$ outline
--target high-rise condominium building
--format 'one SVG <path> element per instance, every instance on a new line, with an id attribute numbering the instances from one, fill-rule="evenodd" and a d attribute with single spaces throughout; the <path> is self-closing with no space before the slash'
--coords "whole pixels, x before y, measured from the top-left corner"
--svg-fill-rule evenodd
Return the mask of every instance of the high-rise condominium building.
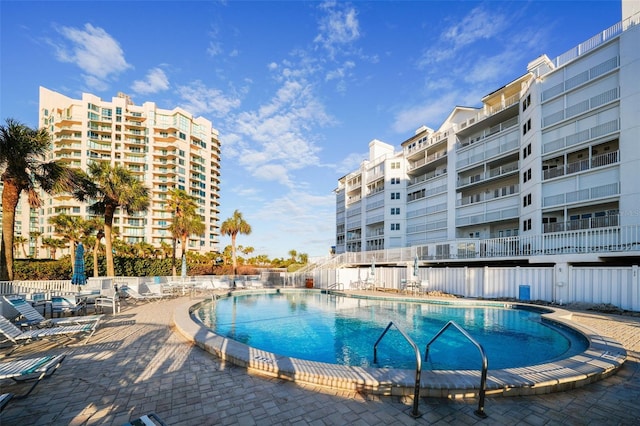
<path id="1" fill-rule="evenodd" d="M 640 7 L 637 2 L 623 2 L 623 20 L 553 60 L 544 55 L 530 62 L 525 74 L 484 97 L 480 108 L 456 107 L 437 130 L 422 127 L 401 144 L 401 151 L 377 139 L 369 143 L 369 159 L 356 170 L 339 179 L 336 191 L 336 253 L 416 247 L 421 259 L 511 258 L 521 256 L 541 262 L 549 261 L 548 255 L 565 255 L 587 262 L 640 250 L 640 109 Z"/>
<path id="2" fill-rule="evenodd" d="M 91 94 L 84 93 L 81 99 L 74 99 L 48 89 L 40 87 L 39 126 L 47 129 L 52 136 L 51 158 L 65 161 L 70 166 L 86 170 L 89 162 L 104 162 L 125 167 L 141 180 L 150 191 L 150 205 L 147 212 L 129 215 L 119 208 L 113 222 L 120 239 L 133 244 L 144 241 L 158 247 L 164 242 L 172 245 L 172 238 L 168 228 L 172 220 L 172 214 L 167 208 L 168 191 L 174 188 L 183 189 L 198 200 L 198 212 L 206 226 L 205 232 L 198 236 L 191 235 L 187 250 L 203 252 L 218 250 L 219 228 L 220 145 L 217 131 L 207 119 L 194 116 L 180 108 L 169 110 L 158 108 L 153 101 L 135 106 L 127 95 L 119 94 L 107 102 Z M 50 197 L 45 195 L 43 207 L 35 212 L 23 203 L 16 224 L 16 235 L 28 236 L 35 231 L 41 232 L 43 237 L 53 236 L 53 228 L 48 219 L 62 213 L 85 218 L 89 217 L 88 206 L 66 195 Z M 30 237 L 29 253 L 36 254 L 35 238 Z"/>

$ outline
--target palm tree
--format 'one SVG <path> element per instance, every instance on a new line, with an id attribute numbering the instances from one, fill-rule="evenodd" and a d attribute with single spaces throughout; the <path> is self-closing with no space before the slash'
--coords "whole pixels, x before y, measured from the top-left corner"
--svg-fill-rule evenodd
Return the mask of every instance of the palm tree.
<path id="1" fill-rule="evenodd" d="M 23 252 L 24 258 L 27 258 L 27 255 L 24 244 L 29 241 L 27 238 L 20 235 L 21 236 L 14 236 L 14 252 L 19 247 L 21 247 Z"/>
<path id="2" fill-rule="evenodd" d="M 49 223 L 53 225 L 55 234 L 57 234 L 70 243 L 72 272 L 74 266 L 75 252 L 77 244 L 85 234 L 87 226 L 87 221 L 77 216 L 72 216 L 62 213 L 49 218 Z"/>
<path id="3" fill-rule="evenodd" d="M 242 234 L 249 235 L 251 232 L 251 227 L 244 219 L 241 212 L 239 210 L 235 210 L 232 217 L 225 220 L 222 224 L 220 230 L 222 234 L 231 236 L 232 258 L 234 276 L 237 272 L 236 240 L 237 234 Z"/>
<path id="4" fill-rule="evenodd" d="M 97 232 L 96 231 L 95 243 L 93 249 L 93 261 L 94 277 L 99 277 L 98 262 L 98 253 L 101 243 L 102 237 L 103 239 L 105 235 L 104 230 L 104 224 L 102 220 L 95 219 L 96 228 Z"/>
<path id="5" fill-rule="evenodd" d="M 91 162 L 88 168 L 88 174 L 92 182 L 86 185 L 83 195 L 98 200 L 89 207 L 93 213 L 104 215 L 104 230 L 107 270 L 109 276 L 115 276 L 112 241 L 112 231 L 113 219 L 117 208 L 124 209 L 129 215 L 146 211 L 149 205 L 149 190 L 127 169 L 119 165 L 112 166 L 105 162 Z"/>
<path id="6" fill-rule="evenodd" d="M 52 194 L 65 191 L 70 193 L 75 187 L 79 180 L 74 180 L 75 172 L 57 161 L 44 161 L 50 149 L 50 136 L 46 129 L 33 129 L 13 119 L 6 119 L 6 125 L 0 125 L 0 162 L 1 180 L 3 185 L 2 198 L 2 241 L 0 245 L 0 281 L 12 281 L 14 276 L 13 265 L 14 251 L 13 244 L 15 221 L 15 213 L 22 191 L 27 193 L 29 204 L 32 208 L 39 208 L 41 204 L 38 188 Z"/>
<path id="7" fill-rule="evenodd" d="M 193 234 L 202 234 L 205 229 L 205 225 L 201 217 L 197 212 L 198 206 L 196 198 L 191 196 L 184 190 L 173 188 L 169 193 L 169 197 L 167 205 L 167 210 L 173 214 L 173 219 L 169 229 L 173 236 L 174 240 L 180 239 L 181 243 L 181 258 L 184 259 L 187 246 L 188 237 Z M 175 260 L 172 265 L 174 269 L 173 273 L 175 276 Z"/>
<path id="8" fill-rule="evenodd" d="M 51 253 L 51 257 L 54 261 L 56 258 L 56 253 L 58 249 L 62 249 L 67 247 L 65 240 L 50 237 L 42 238 L 42 246 L 49 249 Z"/>
<path id="9" fill-rule="evenodd" d="M 32 231 L 29 233 L 30 239 L 31 237 L 34 241 L 35 246 L 34 247 L 34 258 L 38 259 L 38 240 L 39 238 L 42 234 L 42 232 L 38 231 Z"/>
<path id="10" fill-rule="evenodd" d="M 298 254 L 296 250 L 294 249 L 293 249 L 288 252 L 288 253 L 291 259 L 291 263 L 295 263 L 296 262 L 296 258 Z"/>

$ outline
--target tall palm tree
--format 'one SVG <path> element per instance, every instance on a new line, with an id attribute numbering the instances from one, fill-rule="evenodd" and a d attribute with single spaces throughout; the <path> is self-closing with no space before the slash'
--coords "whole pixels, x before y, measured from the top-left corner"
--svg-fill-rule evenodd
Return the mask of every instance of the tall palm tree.
<path id="1" fill-rule="evenodd" d="M 49 249 L 51 253 L 51 257 L 54 261 L 56 258 L 56 253 L 58 249 L 62 249 L 67 247 L 65 240 L 49 237 L 42 239 L 42 246 Z"/>
<path id="2" fill-rule="evenodd" d="M 62 213 L 49 218 L 49 223 L 53 225 L 55 234 L 57 234 L 70 243 L 72 272 L 73 272 L 76 247 L 78 242 L 79 242 L 85 234 L 87 226 L 87 221 L 82 218 L 77 216 L 73 216 Z"/>
<path id="3" fill-rule="evenodd" d="M 113 219 L 117 208 L 123 209 L 129 214 L 146 211 L 149 205 L 149 190 L 127 169 L 119 165 L 112 166 L 105 162 L 91 162 L 88 168 L 88 175 L 92 182 L 84 188 L 84 195 L 98 200 L 89 207 L 92 213 L 104 215 L 104 230 L 107 270 L 108 276 L 114 276 L 115 272 L 112 247 L 112 231 Z"/>
<path id="4" fill-rule="evenodd" d="M 27 193 L 29 203 L 32 208 L 39 208 L 41 204 L 38 187 L 50 194 L 66 191 L 72 192 L 78 181 L 74 180 L 76 173 L 57 161 L 45 161 L 50 149 L 50 136 L 46 129 L 33 129 L 13 119 L 6 119 L 6 125 L 0 125 L 0 164 L 1 180 L 3 184 L 2 199 L 2 241 L 0 245 L 0 281 L 12 281 L 14 276 L 13 265 L 14 253 L 13 244 L 15 221 L 15 213 L 22 191 Z"/>
<path id="5" fill-rule="evenodd" d="M 198 206 L 196 198 L 191 196 L 185 191 L 181 189 L 172 189 L 169 193 L 169 197 L 167 205 L 167 210 L 173 214 L 173 219 L 169 229 L 174 239 L 180 239 L 181 243 L 181 258 L 184 259 L 187 247 L 187 241 L 189 236 L 193 234 L 202 234 L 206 228 L 201 216 L 197 212 Z M 174 276 L 175 274 L 175 260 L 174 262 Z"/>
<path id="6" fill-rule="evenodd" d="M 27 258 L 27 254 L 25 248 L 25 243 L 29 241 L 26 237 L 19 235 L 21 236 L 14 236 L 14 250 L 21 246 L 24 257 L 25 258 Z"/>
<path id="7" fill-rule="evenodd" d="M 97 233 L 96 231 L 95 243 L 93 249 L 93 269 L 94 277 L 99 277 L 98 260 L 98 252 L 100 248 L 101 242 L 105 235 L 104 230 L 104 224 L 102 220 L 94 219 L 96 227 Z"/>
<path id="8" fill-rule="evenodd" d="M 38 246 L 39 248 L 38 242 L 39 238 L 42 234 L 42 232 L 38 231 L 30 231 L 29 235 L 34 241 L 34 258 L 38 259 Z"/>
<path id="9" fill-rule="evenodd" d="M 241 212 L 239 210 L 235 210 L 232 217 L 225 220 L 222 224 L 220 230 L 222 234 L 231 236 L 232 260 L 234 276 L 237 272 L 236 240 L 237 235 L 242 234 L 249 235 L 251 232 L 251 227 L 244 219 Z"/>

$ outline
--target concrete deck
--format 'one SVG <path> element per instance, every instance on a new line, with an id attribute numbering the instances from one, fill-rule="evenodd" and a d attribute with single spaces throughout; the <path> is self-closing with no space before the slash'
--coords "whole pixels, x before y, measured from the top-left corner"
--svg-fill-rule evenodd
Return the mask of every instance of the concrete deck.
<path id="1" fill-rule="evenodd" d="M 45 380 L 25 400 L 12 400 L 0 415 L 1 425 L 118 425 L 153 411 L 169 425 L 268 425 L 272 424 L 309 425 L 464 424 L 511 424 L 632 425 L 640 422 L 640 318 L 577 311 L 573 313 L 573 320 L 621 343 L 627 351 L 627 360 L 615 375 L 579 388 L 552 394 L 507 397 L 487 396 L 485 403 L 486 420 L 473 415 L 479 401 L 475 398 L 420 398 L 419 407 L 422 416 L 416 420 L 410 416 L 413 400 L 410 396 L 382 396 L 354 391 L 330 389 L 322 386 L 295 383 L 277 378 L 266 378 L 249 374 L 246 369 L 221 360 L 191 343 L 174 329 L 174 311 L 180 312 L 198 300 L 183 298 L 126 306 L 118 316 L 108 316 L 101 327 L 87 344 L 73 344 L 66 347 L 45 342 L 36 342 L 14 351 L 6 360 L 41 353 L 67 353 L 66 360 L 55 375 Z M 1 381 L 1 391 L 19 394 L 30 385 Z"/>

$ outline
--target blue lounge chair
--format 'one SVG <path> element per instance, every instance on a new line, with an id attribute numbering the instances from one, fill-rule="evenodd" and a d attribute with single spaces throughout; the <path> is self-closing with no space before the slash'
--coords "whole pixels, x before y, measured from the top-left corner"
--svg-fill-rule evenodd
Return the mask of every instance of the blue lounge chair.
<path id="1" fill-rule="evenodd" d="M 0 337 L 3 337 L 15 345 L 14 349 L 34 341 L 52 338 L 52 339 L 65 338 L 86 337 L 84 343 L 86 344 L 90 338 L 95 333 L 98 322 L 93 323 L 79 324 L 74 325 L 45 328 L 38 329 L 38 328 L 25 331 L 21 330 L 2 315 L 0 315 Z"/>
<path id="2" fill-rule="evenodd" d="M 2 301 L 13 307 L 22 316 L 15 322 L 23 327 L 43 327 L 78 324 L 98 322 L 103 318 L 103 315 L 79 316 L 47 319 L 43 316 L 27 301 L 19 297 L 12 297 L 2 296 Z"/>
<path id="3" fill-rule="evenodd" d="M 18 382 L 29 380 L 35 380 L 26 393 L 17 396 L 12 393 L 6 393 L 0 396 L 0 410 L 13 398 L 19 399 L 24 398 L 29 395 L 43 378 L 50 376 L 55 373 L 67 355 L 63 354 L 24 359 L 19 359 L 0 363 L 0 380 L 7 379 L 11 379 Z"/>

